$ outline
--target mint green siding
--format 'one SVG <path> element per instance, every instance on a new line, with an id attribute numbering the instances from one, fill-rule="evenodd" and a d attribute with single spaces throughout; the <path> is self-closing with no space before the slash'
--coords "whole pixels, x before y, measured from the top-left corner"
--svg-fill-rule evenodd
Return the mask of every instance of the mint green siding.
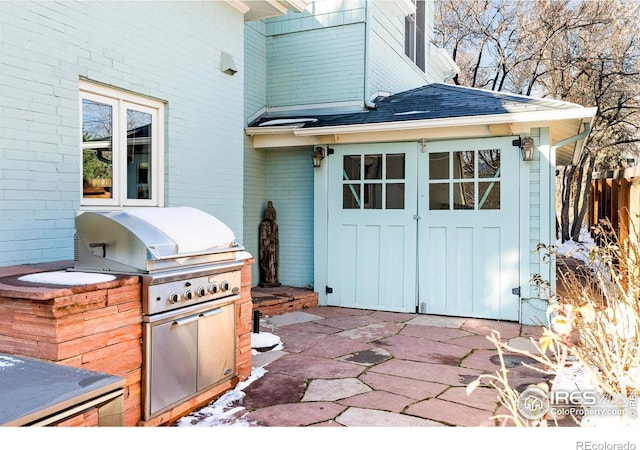
<path id="1" fill-rule="evenodd" d="M 293 32 L 270 35 L 267 44 L 267 57 L 269 62 L 267 70 L 267 106 L 285 106 L 362 100 L 364 89 L 364 34 L 365 26 L 362 22 L 298 32 Z"/>
<path id="2" fill-rule="evenodd" d="M 190 205 L 212 213 L 230 225 L 242 240 L 243 94 L 243 15 L 225 2 L 12 2 L 0 2 L 0 38 L 2 53 L 0 68 L 0 259 L 0 266 L 69 259 L 73 257 L 74 218 L 80 207 L 81 186 L 79 136 L 79 78 L 84 78 L 165 101 L 165 206 Z M 219 71 L 220 55 L 223 50 L 233 55 L 240 72 L 235 77 Z"/>
<path id="3" fill-rule="evenodd" d="M 243 244 L 248 251 L 258 259 L 258 229 L 266 203 L 267 167 L 267 152 L 253 149 L 250 137 L 244 136 L 243 209 Z M 250 116 L 261 110 L 266 104 L 266 48 L 265 23 L 261 21 L 253 21 L 245 25 L 244 42 L 246 63 L 245 64 L 245 93 L 244 104 L 246 116 Z M 252 278 L 254 286 L 259 280 L 259 267 L 257 263 L 252 265 Z"/>
<path id="4" fill-rule="evenodd" d="M 369 6 L 369 25 L 370 29 L 368 55 L 369 67 L 368 71 L 370 78 L 368 96 L 378 91 L 394 93 L 410 89 L 439 80 L 432 79 L 418 68 L 405 54 L 404 43 L 405 16 L 391 13 L 389 5 L 384 2 L 372 2 Z"/>
<path id="5" fill-rule="evenodd" d="M 314 278 L 313 269 L 313 167 L 311 161 L 311 148 L 307 149 L 295 149 L 268 150 L 267 178 L 267 199 L 272 201 L 277 212 L 277 220 L 279 227 L 280 251 L 279 281 L 283 284 L 304 287 L 312 287 Z"/>

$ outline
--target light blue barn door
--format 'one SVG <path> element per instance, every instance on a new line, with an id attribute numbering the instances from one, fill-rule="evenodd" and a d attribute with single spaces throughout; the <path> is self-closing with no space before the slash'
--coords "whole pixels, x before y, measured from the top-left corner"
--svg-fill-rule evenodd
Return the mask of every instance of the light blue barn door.
<path id="1" fill-rule="evenodd" d="M 519 212 L 519 195 L 518 180 L 520 151 L 512 146 L 512 137 L 426 143 L 427 150 L 419 155 L 419 192 L 418 196 L 419 232 L 419 311 L 431 314 L 510 320 L 518 320 L 519 297 L 511 291 L 519 286 Z"/>
<path id="2" fill-rule="evenodd" d="M 328 195 L 328 292 L 327 301 L 329 305 L 390 311 L 414 312 L 416 301 L 416 237 L 417 227 L 415 218 L 417 189 L 417 143 L 371 144 L 336 146 L 335 153 L 324 161 L 329 164 Z"/>

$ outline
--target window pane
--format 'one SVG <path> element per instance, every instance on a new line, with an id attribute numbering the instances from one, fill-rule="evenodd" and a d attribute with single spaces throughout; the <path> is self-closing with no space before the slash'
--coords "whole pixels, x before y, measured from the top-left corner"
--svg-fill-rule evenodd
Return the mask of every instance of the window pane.
<path id="1" fill-rule="evenodd" d="M 478 176 L 481 178 L 488 178 L 499 177 L 500 161 L 500 149 L 491 149 L 489 150 L 481 150 L 478 152 L 479 156 L 478 165 Z"/>
<path id="2" fill-rule="evenodd" d="M 365 155 L 364 159 L 365 161 L 365 179 L 382 179 L 382 155 Z"/>
<path id="3" fill-rule="evenodd" d="M 364 184 L 364 209 L 382 209 L 382 184 L 378 183 L 374 184 L 370 183 Z"/>
<path id="4" fill-rule="evenodd" d="M 478 184 L 479 192 L 479 209 L 484 210 L 495 210 L 500 209 L 500 182 L 481 182 Z"/>
<path id="5" fill-rule="evenodd" d="M 360 184 L 344 184 L 343 187 L 343 209 L 360 209 L 360 202 L 361 204 L 360 195 Z"/>
<path id="6" fill-rule="evenodd" d="M 454 154 L 454 179 L 459 179 L 474 178 L 474 151 L 455 151 Z"/>
<path id="7" fill-rule="evenodd" d="M 343 159 L 343 169 L 344 167 L 343 176 L 343 180 L 360 180 L 361 159 L 361 155 L 346 155 Z"/>
<path id="8" fill-rule="evenodd" d="M 83 198 L 112 198 L 113 160 L 112 143 L 113 115 L 112 106 L 100 103 L 91 100 L 83 99 L 82 104 L 82 144 L 83 166 Z"/>
<path id="9" fill-rule="evenodd" d="M 386 209 L 404 209 L 404 201 L 405 187 L 404 183 L 387 183 L 386 186 Z"/>
<path id="10" fill-rule="evenodd" d="M 434 180 L 449 179 L 449 152 L 442 152 L 440 153 L 431 153 L 429 156 L 429 179 Z"/>
<path id="11" fill-rule="evenodd" d="M 151 199 L 151 168 L 152 161 L 151 157 L 152 139 L 152 115 L 148 113 L 132 110 L 127 110 L 127 199 Z"/>
<path id="12" fill-rule="evenodd" d="M 386 156 L 386 179 L 405 179 L 405 154 L 392 154 Z"/>
<path id="13" fill-rule="evenodd" d="M 474 182 L 466 182 L 464 183 L 454 183 L 454 209 L 474 209 Z"/>
<path id="14" fill-rule="evenodd" d="M 434 183 L 429 185 L 429 210 L 435 210 L 450 209 L 449 200 L 449 183 Z"/>

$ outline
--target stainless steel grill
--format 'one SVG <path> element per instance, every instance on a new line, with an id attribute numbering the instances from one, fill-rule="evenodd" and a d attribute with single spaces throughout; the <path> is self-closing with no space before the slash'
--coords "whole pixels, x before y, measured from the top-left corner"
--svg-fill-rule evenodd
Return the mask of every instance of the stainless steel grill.
<path id="1" fill-rule="evenodd" d="M 143 419 L 147 420 L 236 375 L 235 358 L 235 301 L 240 298 L 243 247 L 237 242 L 231 229 L 218 219 L 202 211 L 187 207 L 170 208 L 127 208 L 115 211 L 82 212 L 76 219 L 74 271 L 140 275 L 142 281 L 143 337 Z"/>

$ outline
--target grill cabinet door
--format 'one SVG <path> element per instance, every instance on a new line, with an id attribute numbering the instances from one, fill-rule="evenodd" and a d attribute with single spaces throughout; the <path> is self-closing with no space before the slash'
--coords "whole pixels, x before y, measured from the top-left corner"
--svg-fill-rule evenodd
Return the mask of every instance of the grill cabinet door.
<path id="1" fill-rule="evenodd" d="M 153 326 L 151 330 L 151 368 L 150 373 L 151 379 L 150 414 L 154 413 L 193 394 L 196 388 L 197 341 L 198 315 L 194 315 Z"/>
<path id="2" fill-rule="evenodd" d="M 235 327 L 235 304 L 233 303 L 202 312 L 198 324 L 198 365 L 197 390 L 199 391 L 235 374 L 235 342 L 236 338 Z"/>

